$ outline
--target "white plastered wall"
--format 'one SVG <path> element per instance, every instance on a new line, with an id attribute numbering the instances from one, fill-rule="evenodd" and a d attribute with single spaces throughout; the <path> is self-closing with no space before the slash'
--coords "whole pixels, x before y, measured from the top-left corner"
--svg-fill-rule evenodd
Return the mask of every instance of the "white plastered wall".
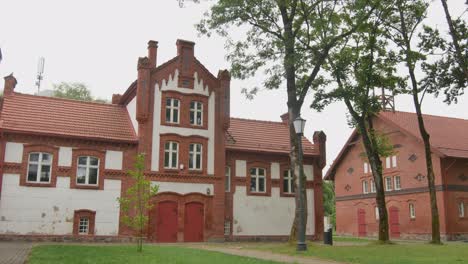
<path id="1" fill-rule="evenodd" d="M 20 163 L 22 162 L 23 154 L 23 145 L 22 143 L 10 142 L 6 142 L 5 151 L 5 156 L 4 161 L 7 162 Z"/>
<path id="2" fill-rule="evenodd" d="M 236 190 L 233 196 L 233 214 L 234 218 L 233 225 L 233 236 L 272 236 L 277 235 L 285 236 L 289 235 L 295 211 L 295 201 L 294 197 L 280 197 L 280 187 L 272 187 L 271 196 L 249 196 L 247 195 L 245 186 L 236 186 Z M 315 222 L 314 193 L 314 189 L 307 189 L 307 214 L 308 212 L 306 234 L 311 235 L 315 235 Z M 245 177 L 246 171 L 246 160 L 236 160 L 236 176 L 241 177 Z M 272 161 L 271 166 L 271 175 L 272 179 L 280 179 L 280 164 Z M 307 179 L 313 179 L 313 169 L 312 165 L 305 165 L 304 168 Z"/>
<path id="3" fill-rule="evenodd" d="M 159 171 L 159 163 L 160 155 L 159 151 L 160 147 L 160 134 L 173 133 L 183 136 L 200 136 L 208 138 L 207 169 L 207 174 L 214 174 L 214 156 L 215 148 L 214 144 L 215 136 L 215 93 L 213 92 L 209 93 L 208 86 L 203 84 L 203 80 L 199 80 L 196 71 L 194 74 L 195 82 L 194 89 L 181 88 L 177 86 L 179 73 L 177 69 L 174 74 L 169 76 L 168 80 L 162 80 L 162 85 L 156 84 L 155 89 L 153 124 L 152 156 L 151 161 L 151 171 Z M 161 91 L 170 91 L 171 90 L 180 92 L 186 94 L 199 94 L 209 96 L 208 103 L 208 130 L 201 129 L 174 127 L 161 125 L 162 96 Z M 183 155 L 181 152 L 179 155 Z"/>
<path id="4" fill-rule="evenodd" d="M 312 181 L 314 179 L 313 168 L 314 170 L 313 165 L 304 165 L 304 173 L 306 177 L 307 181 Z"/>
<path id="5" fill-rule="evenodd" d="M 104 190 L 94 190 L 70 189 L 70 177 L 57 177 L 57 182 L 56 187 L 31 187 L 19 186 L 19 174 L 4 174 L 0 204 L 0 233 L 5 234 L 37 234 L 60 235 L 72 234 L 73 228 L 74 210 L 85 209 L 96 211 L 95 226 L 95 235 L 118 235 L 119 223 L 119 207 L 117 199 L 120 195 L 121 189 L 121 180 L 104 180 Z"/>
<path id="6" fill-rule="evenodd" d="M 108 150 L 106 151 L 105 160 L 105 169 L 109 169 L 120 170 L 122 169 L 123 156 L 123 152 L 121 151 L 112 151 Z"/>
<path id="7" fill-rule="evenodd" d="M 59 156 L 58 165 L 61 166 L 68 166 L 68 167 L 72 165 L 72 148 L 70 147 L 60 147 L 59 150 Z"/>
<path id="8" fill-rule="evenodd" d="M 136 119 L 136 96 L 127 104 L 126 108 L 131 120 L 135 132 L 138 136 L 138 122 Z"/>
<path id="9" fill-rule="evenodd" d="M 170 182 L 165 182 L 151 181 L 152 185 L 158 185 L 159 189 L 158 193 L 167 192 L 175 192 L 181 194 L 194 193 L 198 193 L 207 194 L 208 192 L 212 195 L 214 190 L 213 188 L 213 184 L 197 183 L 192 183 Z"/>

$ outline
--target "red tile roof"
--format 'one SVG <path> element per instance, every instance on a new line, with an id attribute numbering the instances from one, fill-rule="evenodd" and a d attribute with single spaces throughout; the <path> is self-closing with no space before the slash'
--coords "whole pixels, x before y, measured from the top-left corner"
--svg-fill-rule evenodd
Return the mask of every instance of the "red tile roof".
<path id="1" fill-rule="evenodd" d="M 280 122 L 265 121 L 236 118 L 231 118 L 227 136 L 226 148 L 232 150 L 255 151 L 278 153 L 289 153 L 290 149 L 289 136 L 289 130 L 287 124 Z M 302 141 L 303 145 L 303 150 L 305 155 L 318 155 L 318 152 L 310 141 L 303 137 Z"/>
<path id="2" fill-rule="evenodd" d="M 455 118 L 430 115 L 423 115 L 425 126 L 430 136 L 431 145 L 434 150 L 443 156 L 464 158 L 468 158 L 468 120 Z M 379 115 L 384 121 L 391 122 L 405 132 L 421 140 L 416 113 L 402 112 L 396 111 L 398 112 L 384 112 Z"/>
<path id="3" fill-rule="evenodd" d="M 0 117 L 0 124 L 1 128 L 7 131 L 74 137 L 102 140 L 133 142 L 137 142 L 137 137 L 126 109 L 124 106 L 117 105 L 73 100 L 49 97 L 37 96 L 15 93 L 14 94 L 5 96 Z"/>

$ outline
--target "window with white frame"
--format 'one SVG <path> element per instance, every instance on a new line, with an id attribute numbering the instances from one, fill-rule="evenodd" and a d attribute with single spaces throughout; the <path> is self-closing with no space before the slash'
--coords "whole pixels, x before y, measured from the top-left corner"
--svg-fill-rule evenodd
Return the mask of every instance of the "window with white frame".
<path id="1" fill-rule="evenodd" d="M 99 159 L 95 157 L 89 156 L 79 156 L 78 158 L 77 171 L 76 179 L 76 183 L 80 185 L 97 185 L 98 183 L 99 167 Z"/>
<path id="2" fill-rule="evenodd" d="M 387 157 L 386 158 L 386 168 L 396 168 L 397 166 L 397 156 L 395 155 Z"/>
<path id="3" fill-rule="evenodd" d="M 409 209 L 410 217 L 411 219 L 415 219 L 416 216 L 415 211 L 415 207 L 413 203 L 409 203 Z"/>
<path id="4" fill-rule="evenodd" d="M 460 201 L 458 205 L 459 218 L 460 217 L 465 217 L 465 206 L 463 201 Z"/>
<path id="5" fill-rule="evenodd" d="M 368 163 L 366 161 L 364 164 L 364 173 L 369 173 L 370 171 L 370 167 Z"/>
<path id="6" fill-rule="evenodd" d="M 203 124 L 203 105 L 201 102 L 193 101 L 190 104 L 190 124 L 200 126 Z"/>
<path id="7" fill-rule="evenodd" d="M 366 194 L 368 193 L 368 182 L 365 180 L 363 180 L 362 183 L 363 193 Z"/>
<path id="8" fill-rule="evenodd" d="M 224 223 L 224 235 L 228 236 L 229 234 L 230 236 L 231 230 L 231 222 L 227 220 Z"/>
<path id="9" fill-rule="evenodd" d="M 226 168 L 225 166 L 225 192 L 230 192 L 231 182 L 231 169 L 228 165 Z"/>
<path id="10" fill-rule="evenodd" d="M 165 149 L 164 164 L 164 168 L 171 169 L 177 169 L 178 163 L 178 148 L 179 144 L 177 142 L 169 141 L 165 143 Z"/>
<path id="11" fill-rule="evenodd" d="M 40 183 L 50 183 L 51 177 L 52 162 L 53 156 L 52 154 L 40 152 L 34 152 L 29 154 L 28 165 L 27 178 L 27 182 Z"/>
<path id="12" fill-rule="evenodd" d="M 266 192 L 266 172 L 264 168 L 251 168 L 250 171 L 250 178 L 251 176 L 250 183 L 250 191 L 253 192 L 258 192 L 262 193 Z"/>
<path id="13" fill-rule="evenodd" d="M 79 221 L 78 232 L 78 233 L 83 235 L 85 234 L 89 234 L 89 218 L 87 217 L 80 217 Z"/>
<path id="14" fill-rule="evenodd" d="M 375 208 L 375 219 L 378 220 L 379 220 L 379 211 L 377 205 Z"/>
<path id="15" fill-rule="evenodd" d="M 293 174 L 292 176 L 291 170 L 288 169 L 283 172 L 283 192 L 286 193 L 291 194 L 295 192 L 294 187 Z"/>
<path id="16" fill-rule="evenodd" d="M 179 123 L 179 115 L 180 101 L 177 99 L 171 98 L 167 98 L 166 101 L 166 122 L 171 123 Z"/>
<path id="17" fill-rule="evenodd" d="M 193 143 L 189 145 L 189 169 L 192 170 L 201 170 L 202 168 L 202 144 L 197 143 Z"/>
<path id="18" fill-rule="evenodd" d="M 387 191 L 391 191 L 393 190 L 392 181 L 392 177 L 385 177 L 385 190 Z"/>
<path id="19" fill-rule="evenodd" d="M 397 190 L 401 190 L 401 185 L 400 176 L 394 176 L 394 189 Z"/>
<path id="20" fill-rule="evenodd" d="M 375 183 L 373 179 L 372 178 L 369 182 L 370 186 L 370 192 L 372 193 L 376 193 L 376 188 Z"/>

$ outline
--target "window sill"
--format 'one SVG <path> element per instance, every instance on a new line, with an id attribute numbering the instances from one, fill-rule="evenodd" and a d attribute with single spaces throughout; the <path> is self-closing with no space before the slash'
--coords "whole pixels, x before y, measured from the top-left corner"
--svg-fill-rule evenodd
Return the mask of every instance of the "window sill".
<path id="1" fill-rule="evenodd" d="M 78 189 L 87 189 L 96 190 L 100 189 L 100 186 L 98 185 L 84 185 L 76 184 L 71 188 Z"/>
<path id="2" fill-rule="evenodd" d="M 248 192 L 247 194 L 250 196 L 271 196 L 270 193 L 264 192 Z"/>
<path id="3" fill-rule="evenodd" d="M 25 182 L 23 186 L 34 187 L 55 187 L 55 185 L 50 182 L 46 183 L 34 182 Z"/>
<path id="4" fill-rule="evenodd" d="M 295 193 L 280 193 L 280 197 L 295 197 Z"/>

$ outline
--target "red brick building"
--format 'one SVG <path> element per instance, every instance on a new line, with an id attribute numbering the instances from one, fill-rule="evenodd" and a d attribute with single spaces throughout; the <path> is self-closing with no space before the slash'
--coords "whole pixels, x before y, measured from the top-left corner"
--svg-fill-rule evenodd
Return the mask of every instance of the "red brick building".
<path id="1" fill-rule="evenodd" d="M 388 136 L 395 149 L 396 155 L 383 159 L 383 173 L 391 237 L 426 239 L 431 236 L 431 213 L 427 183 L 424 147 L 419 132 L 416 115 L 412 113 L 398 112 L 384 112 L 374 119 L 374 124 L 378 131 Z M 459 239 L 468 237 L 468 135 L 468 120 L 459 119 L 437 116 L 425 115 L 424 120 L 431 139 L 438 207 L 440 216 L 441 234 L 445 239 Z M 375 190 L 369 165 L 361 156 L 364 151 L 359 134 L 354 131 L 327 173 L 326 178 L 335 182 L 336 205 L 336 232 L 341 235 L 364 236 L 377 236 L 378 220 L 378 213 L 376 209 Z"/>
<path id="2" fill-rule="evenodd" d="M 288 236 L 294 213 L 294 190 L 289 170 L 289 133 L 286 114 L 281 122 L 274 122 L 232 118 L 230 114 L 230 74 L 224 69 L 215 76 L 209 72 L 195 56 L 193 42 L 177 40 L 177 57 L 157 65 L 157 41 L 148 42 L 148 56 L 138 60 L 137 78 L 122 95 L 114 93 L 111 104 L 95 103 L 15 93 L 16 79 L 12 76 L 6 76 L 0 116 L 0 237 L 20 237 L 24 236 L 40 238 L 119 239 L 132 235 L 132 231 L 119 222 L 122 216 L 117 199 L 125 193 L 130 183 L 127 171 L 132 168 L 136 153 L 145 153 L 145 176 L 159 186 L 159 193 L 151 199 L 154 206 L 149 212 L 148 240 L 159 242 L 258 239 L 283 239 Z M 307 234 L 312 238 L 323 232 L 322 183 L 322 169 L 325 164 L 325 135 L 317 131 L 313 137 L 313 143 L 304 138 L 305 170 L 307 177 Z"/>

